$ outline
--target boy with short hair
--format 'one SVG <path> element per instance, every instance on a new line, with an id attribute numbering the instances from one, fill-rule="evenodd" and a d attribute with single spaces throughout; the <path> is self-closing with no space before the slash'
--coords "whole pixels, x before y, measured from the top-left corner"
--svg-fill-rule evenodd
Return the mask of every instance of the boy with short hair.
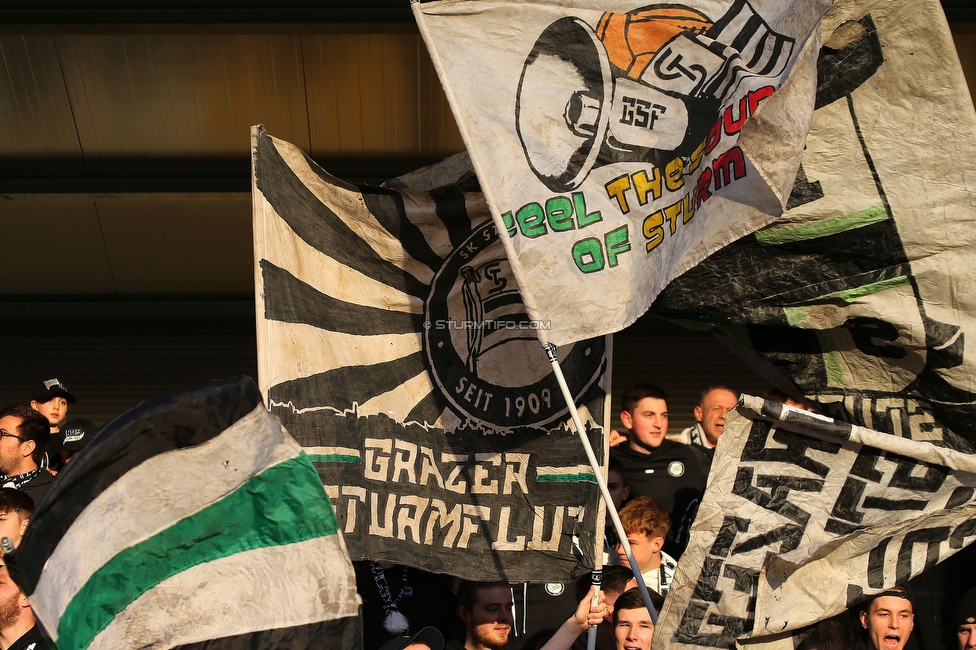
<path id="1" fill-rule="evenodd" d="M 635 559 L 646 586 L 666 597 L 676 566 L 676 561 L 662 550 L 671 522 L 670 513 L 658 502 L 650 497 L 642 496 L 631 501 L 620 510 L 619 516 Z M 616 547 L 622 565 L 631 566 L 621 543 Z"/>
<path id="2" fill-rule="evenodd" d="M 633 580 L 633 575 L 628 567 L 617 565 L 603 565 L 602 570 L 602 576 L 601 593 L 604 598 L 607 609 L 603 621 L 598 625 L 596 645 L 597 650 L 614 650 L 615 646 L 612 616 L 614 604 L 617 598 L 627 590 L 628 581 Z M 578 602 L 585 598 L 592 585 L 592 573 L 584 573 L 575 581 L 575 595 Z M 573 647 L 580 648 L 585 646 L 586 642 L 576 642 Z"/>
<path id="3" fill-rule="evenodd" d="M 897 585 L 871 597 L 861 605 L 859 615 L 861 624 L 866 632 L 867 646 L 869 650 L 904 650 L 914 626 L 914 607 L 912 594 L 906 586 Z"/>
<path id="4" fill-rule="evenodd" d="M 35 505 L 33 499 L 25 492 L 12 488 L 0 488 L 0 539 L 6 537 L 10 538 L 16 548 L 18 546 L 28 524 Z"/>
<path id="5" fill-rule="evenodd" d="M 625 592 L 617 598 L 613 612 L 613 621 L 616 650 L 650 650 L 653 641 L 654 623 L 639 591 L 635 588 Z"/>

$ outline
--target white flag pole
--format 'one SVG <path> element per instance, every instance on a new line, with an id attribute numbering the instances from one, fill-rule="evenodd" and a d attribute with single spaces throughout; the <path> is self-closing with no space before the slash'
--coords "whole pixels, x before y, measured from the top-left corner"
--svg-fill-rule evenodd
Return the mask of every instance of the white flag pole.
<path id="1" fill-rule="evenodd" d="M 578 434 L 600 489 L 605 506 L 612 520 L 620 542 L 629 561 L 632 571 L 645 604 L 650 614 L 653 623 L 657 625 L 657 612 L 654 607 L 616 510 L 613 506 L 613 502 L 604 478 L 600 464 L 596 458 L 575 404 L 575 400 L 569 389 L 558 362 L 555 345 L 547 342 L 544 347 L 569 410 Z M 588 642 L 588 650 L 592 650 L 592 646 L 595 642 L 595 627 L 590 627 Z"/>
<path id="2" fill-rule="evenodd" d="M 591 575 L 591 584 L 595 588 L 593 597 L 590 604 L 591 608 L 598 605 L 600 592 L 602 584 L 602 567 L 593 569 Z M 590 625 L 588 631 L 587 650 L 595 650 L 596 644 L 597 625 Z"/>

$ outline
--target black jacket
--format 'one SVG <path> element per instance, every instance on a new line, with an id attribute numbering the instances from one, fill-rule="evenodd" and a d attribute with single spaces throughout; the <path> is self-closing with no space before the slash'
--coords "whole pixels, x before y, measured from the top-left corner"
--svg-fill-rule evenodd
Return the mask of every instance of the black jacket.
<path id="1" fill-rule="evenodd" d="M 36 624 L 12 644 L 9 646 L 8 650 L 47 650 L 48 646 L 37 624 Z M 46 470 L 44 473 L 47 474 Z"/>
<path id="2" fill-rule="evenodd" d="M 38 474 L 20 489 L 32 497 L 36 505 L 40 502 L 43 496 L 47 493 L 55 479 L 46 469 L 42 469 Z"/>
<path id="3" fill-rule="evenodd" d="M 625 443 L 611 449 L 611 457 L 619 461 L 623 468 L 624 480 L 631 489 L 630 498 L 649 496 L 659 501 L 670 514 L 672 521 L 664 549 L 668 554 L 677 559 L 687 546 L 689 529 L 696 514 L 704 491 L 711 460 L 710 455 L 697 447 L 665 439 L 651 454 L 644 454 L 632 449 Z"/>

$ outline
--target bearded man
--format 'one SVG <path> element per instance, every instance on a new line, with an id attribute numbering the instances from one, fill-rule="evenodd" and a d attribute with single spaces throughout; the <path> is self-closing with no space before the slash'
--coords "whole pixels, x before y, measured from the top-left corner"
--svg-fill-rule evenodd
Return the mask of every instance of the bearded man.
<path id="1" fill-rule="evenodd" d="M 6 566 L 0 565 L 0 650 L 46 650 L 48 647 L 37 624 L 28 600 L 10 577 Z"/>
<path id="2" fill-rule="evenodd" d="M 463 582 L 459 590 L 457 612 L 464 624 L 466 633 L 463 650 L 499 650 L 508 643 L 513 624 L 512 612 L 514 603 L 510 586 L 501 582 L 493 583 Z M 447 646 L 448 650 L 460 650 L 457 640 L 452 640 Z"/>

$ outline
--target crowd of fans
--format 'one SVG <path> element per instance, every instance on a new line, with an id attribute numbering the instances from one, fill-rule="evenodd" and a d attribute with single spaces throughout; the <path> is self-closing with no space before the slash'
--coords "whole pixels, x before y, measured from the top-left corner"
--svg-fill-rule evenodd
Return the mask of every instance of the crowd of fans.
<path id="1" fill-rule="evenodd" d="M 42 381 L 33 391 L 29 405 L 8 406 L 0 410 L 0 518 L 0 540 L 7 539 L 15 547 L 19 545 L 36 503 L 46 494 L 59 470 L 95 434 L 94 424 L 86 420 L 66 421 L 69 405 L 75 403 L 75 398 L 56 377 Z M 40 650 L 45 647 L 45 640 L 27 599 L 11 579 L 6 567 L 0 559 L 0 650 Z"/>
<path id="2" fill-rule="evenodd" d="M 620 419 L 627 432 L 612 432 L 607 484 L 637 567 L 632 567 L 612 525 L 607 527 L 601 590 L 597 599 L 588 573 L 572 584 L 473 583 L 393 563 L 363 561 L 354 563 L 358 589 L 363 601 L 364 650 L 582 650 L 586 645 L 586 631 L 595 628 L 597 650 L 650 650 L 654 629 L 653 618 L 636 584 L 635 572 L 640 573 L 656 611 L 663 606 L 701 500 L 716 444 L 724 429 L 727 414 L 737 403 L 737 394 L 725 385 L 706 388 L 694 410 L 696 425 L 669 436 L 667 393 L 656 385 L 638 384 L 624 391 Z M 57 378 L 45 380 L 33 390 L 31 404 L 0 409 L 0 534 L 16 547 L 25 532 L 36 502 L 44 496 L 56 475 L 97 431 L 89 420 L 65 421 L 75 398 Z M 896 586 L 864 602 L 851 625 L 836 617 L 820 623 L 796 650 L 904 650 L 914 626 L 914 596 L 906 586 Z M 26 599 L 0 563 L 0 650 L 41 650 L 45 642 Z M 976 650 L 976 588 L 962 598 L 952 624 L 957 628 L 958 650 Z M 765 397 L 791 403 L 783 394 L 772 392 Z"/>
<path id="3" fill-rule="evenodd" d="M 655 625 L 639 591 L 630 564 L 612 526 L 606 530 L 602 588 L 598 604 L 591 604 L 590 574 L 582 575 L 573 585 L 545 584 L 470 583 L 404 566 L 379 562 L 355 562 L 359 592 L 363 600 L 364 650 L 581 650 L 586 647 L 588 627 L 595 625 L 597 650 L 650 650 Z M 627 431 L 611 431 L 607 486 L 640 573 L 650 593 L 653 607 L 659 612 L 667 597 L 678 559 L 688 545 L 690 528 L 698 511 L 715 448 L 725 426 L 727 414 L 739 400 L 735 391 L 723 385 L 704 389 L 694 410 L 695 425 L 673 435 L 668 428 L 668 394 L 656 385 L 638 384 L 624 391 L 620 419 Z M 914 625 L 915 597 L 906 586 L 897 586 L 866 600 L 858 611 L 827 620 L 815 627 L 796 650 L 906 650 Z M 976 650 L 976 588 L 965 595 L 951 624 L 958 628 L 958 650 Z M 809 406 L 773 389 L 765 398 L 810 410 Z"/>
<path id="4" fill-rule="evenodd" d="M 621 420 L 627 432 L 614 432 L 606 482 L 637 566 L 632 568 L 612 524 L 606 529 L 602 588 L 599 603 L 591 607 L 590 574 L 585 574 L 573 584 L 535 584 L 471 583 L 401 565 L 370 561 L 354 562 L 363 609 L 365 650 L 403 650 L 423 641 L 432 650 L 462 646 L 470 650 L 563 650 L 586 647 L 584 632 L 596 624 L 597 650 L 649 650 L 655 625 L 635 582 L 634 569 L 641 574 L 656 609 L 660 609 L 669 590 L 678 559 L 688 544 L 688 533 L 703 494 L 715 443 L 724 426 L 726 413 L 738 401 L 735 392 L 723 386 L 707 389 L 695 410 L 696 424 L 676 439 L 668 438 L 668 395 L 655 385 L 639 384 L 624 392 Z"/>

